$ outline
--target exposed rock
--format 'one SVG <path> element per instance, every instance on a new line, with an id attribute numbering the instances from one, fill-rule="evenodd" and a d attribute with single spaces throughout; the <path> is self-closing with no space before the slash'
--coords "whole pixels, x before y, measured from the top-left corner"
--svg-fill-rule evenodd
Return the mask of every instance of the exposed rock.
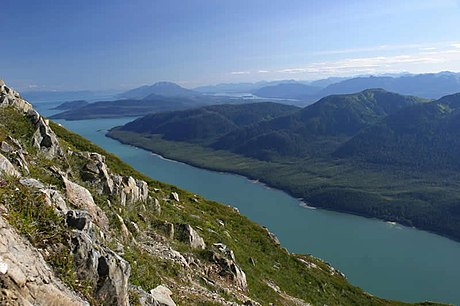
<path id="1" fill-rule="evenodd" d="M 144 181 L 140 180 L 136 180 L 130 176 L 125 176 L 113 175 L 112 178 L 114 185 L 114 193 L 119 199 L 121 204 L 125 206 L 126 204 L 138 202 L 145 202 L 148 198 L 148 184 Z"/>
<path id="2" fill-rule="evenodd" d="M 54 275 L 51 270 L 42 257 L 40 253 L 14 231 L 10 227 L 4 219 L 0 216 L 0 281 L 2 289 L 0 292 L 0 305 L 66 305 L 70 306 L 85 305 L 90 305 L 72 292 L 58 279 Z"/>
<path id="3" fill-rule="evenodd" d="M 117 219 L 120 224 L 120 229 L 123 237 L 126 239 L 130 238 L 130 233 L 124 222 L 123 218 L 120 215 L 116 214 Z"/>
<path id="4" fill-rule="evenodd" d="M 90 192 L 85 188 L 71 181 L 64 177 L 62 177 L 65 186 L 67 199 L 69 200 L 69 202 L 79 209 L 86 210 L 92 218 L 94 222 L 102 228 L 106 228 L 109 224 L 108 219 L 104 212 L 94 203 L 94 200 Z"/>
<path id="5" fill-rule="evenodd" d="M 6 139 L 15 146 L 15 149 L 19 151 L 24 152 L 23 149 L 23 148 L 20 142 L 16 139 L 8 135 Z"/>
<path id="6" fill-rule="evenodd" d="M 41 192 L 44 194 L 46 203 L 50 206 L 54 207 L 57 212 L 59 213 L 63 213 L 65 214 L 68 210 L 68 208 L 65 200 L 62 194 L 58 191 L 50 188 L 45 188 L 47 189 L 40 189 L 40 193 Z"/>
<path id="7" fill-rule="evenodd" d="M 212 256 L 212 260 L 219 265 L 220 269 L 219 275 L 230 278 L 236 286 L 243 290 L 247 290 L 247 284 L 246 275 L 242 269 L 236 264 L 236 260 L 232 250 L 230 250 L 225 244 L 219 243 L 213 244 Z"/>
<path id="8" fill-rule="evenodd" d="M 90 221 L 85 211 L 81 211 L 69 210 L 66 215 L 66 222 L 68 226 L 74 229 L 83 230 L 88 225 Z"/>
<path id="9" fill-rule="evenodd" d="M 158 229 L 164 234 L 166 238 L 171 239 L 173 239 L 175 234 L 174 224 L 171 223 L 167 221 L 163 221 L 163 222 L 157 225 Z"/>
<path id="10" fill-rule="evenodd" d="M 39 117 L 38 122 L 34 125 L 36 125 L 36 130 L 33 136 L 32 141 L 32 145 L 44 152 L 46 158 L 51 159 L 58 155 L 62 155 L 63 153 L 58 140 L 56 136 L 49 126 L 42 117 Z"/>
<path id="11" fill-rule="evenodd" d="M 150 291 L 150 295 L 152 296 L 154 303 L 153 305 L 164 306 L 176 306 L 175 302 L 173 301 L 171 297 L 172 293 L 168 288 L 162 285 L 160 285 L 155 288 L 151 290 Z"/>
<path id="12" fill-rule="evenodd" d="M 88 161 L 83 170 L 82 175 L 83 180 L 92 182 L 96 186 L 100 188 L 99 192 L 103 192 L 108 194 L 112 194 L 114 190 L 114 184 L 109 172 L 107 165 L 105 163 L 105 156 L 95 153 L 85 152 L 81 155 L 88 159 Z"/>
<path id="13" fill-rule="evenodd" d="M 130 273 L 130 265 L 118 255 L 109 249 L 100 245 L 93 241 L 87 233 L 82 231 L 74 230 L 72 234 L 73 253 L 76 270 L 79 279 L 83 279 L 90 283 L 92 287 L 95 291 L 95 295 L 98 300 L 102 301 L 107 305 L 112 305 L 125 306 L 129 305 L 128 290 L 128 280 Z"/>
<path id="14" fill-rule="evenodd" d="M 1 81 L 0 84 L 0 107 L 3 107 L 12 106 L 16 108 L 25 113 L 27 112 L 33 108 L 31 104 L 21 98 L 18 92 L 17 92 L 5 85 L 3 81 Z"/>
<path id="15" fill-rule="evenodd" d="M 263 228 L 265 229 L 269 237 L 275 244 L 275 245 L 279 246 L 280 244 L 280 242 L 276 235 L 271 232 L 270 232 L 268 228 L 264 226 Z"/>
<path id="16" fill-rule="evenodd" d="M 140 229 L 136 222 L 131 221 L 130 224 L 132 228 L 133 228 L 135 233 L 138 234 L 140 233 Z"/>
<path id="17" fill-rule="evenodd" d="M 171 192 L 170 197 L 171 200 L 174 200 L 178 202 L 180 201 L 179 196 L 177 192 Z"/>
<path id="18" fill-rule="evenodd" d="M 22 176 L 21 175 L 15 168 L 11 163 L 4 155 L 0 154 L 0 177 L 3 175 L 18 177 Z"/>
<path id="19" fill-rule="evenodd" d="M 13 153 L 17 156 L 16 157 L 14 160 L 14 162 L 28 174 L 30 173 L 27 162 L 24 155 L 21 151 L 16 151 Z"/>
<path id="20" fill-rule="evenodd" d="M 188 244 L 191 247 L 195 249 L 205 249 L 206 246 L 204 241 L 194 229 L 188 224 L 178 224 L 177 227 L 176 235 L 175 235 L 177 239 Z"/>
<path id="21" fill-rule="evenodd" d="M 0 150 L 6 153 L 9 153 L 14 151 L 14 148 L 5 141 L 2 141 L 0 146 Z"/>
<path id="22" fill-rule="evenodd" d="M 19 181 L 19 183 L 27 187 L 31 188 L 40 189 L 45 188 L 45 185 L 39 181 L 35 179 L 31 178 L 21 178 Z"/>
<path id="23" fill-rule="evenodd" d="M 161 213 L 161 206 L 159 200 L 155 198 L 153 198 L 149 196 L 148 199 L 148 203 L 149 209 L 151 209 L 155 214 L 160 215 Z"/>
<path id="24" fill-rule="evenodd" d="M 233 251 L 224 244 L 222 243 L 214 243 L 213 246 L 216 249 L 222 254 L 226 256 L 228 258 L 234 261 L 236 261 Z"/>

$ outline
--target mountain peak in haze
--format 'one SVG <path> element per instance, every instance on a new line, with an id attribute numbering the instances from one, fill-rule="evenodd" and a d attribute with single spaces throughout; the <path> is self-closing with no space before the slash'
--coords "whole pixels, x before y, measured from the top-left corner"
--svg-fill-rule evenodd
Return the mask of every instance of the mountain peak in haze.
<path id="1" fill-rule="evenodd" d="M 200 94 L 196 92 L 182 87 L 177 84 L 172 82 L 162 81 L 163 82 L 158 82 L 152 85 L 146 85 L 130 90 L 119 95 L 120 98 L 135 99 L 143 99 L 151 95 L 159 96 L 172 97 L 184 96 L 185 97 L 196 96 Z"/>

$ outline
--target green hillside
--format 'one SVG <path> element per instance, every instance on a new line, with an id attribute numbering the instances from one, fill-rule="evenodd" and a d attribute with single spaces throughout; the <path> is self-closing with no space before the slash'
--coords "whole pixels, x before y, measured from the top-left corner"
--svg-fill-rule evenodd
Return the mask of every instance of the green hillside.
<path id="1" fill-rule="evenodd" d="M 197 141 L 193 138 L 171 141 L 159 133 L 137 133 L 124 127 L 113 129 L 108 135 L 124 142 L 145 148 L 171 158 L 202 167 L 241 174 L 287 191 L 297 197 L 301 197 L 310 205 L 398 222 L 407 225 L 433 231 L 460 240 L 460 217 L 457 213 L 460 200 L 460 176 L 456 170 L 458 150 L 458 118 L 457 113 L 458 95 L 449 96 L 434 102 L 414 97 L 403 96 L 381 90 L 367 90 L 357 94 L 332 96 L 324 98 L 312 105 L 291 114 L 264 121 L 232 131 L 216 140 L 210 139 Z M 180 131 L 182 126 L 178 125 L 174 128 Z"/>

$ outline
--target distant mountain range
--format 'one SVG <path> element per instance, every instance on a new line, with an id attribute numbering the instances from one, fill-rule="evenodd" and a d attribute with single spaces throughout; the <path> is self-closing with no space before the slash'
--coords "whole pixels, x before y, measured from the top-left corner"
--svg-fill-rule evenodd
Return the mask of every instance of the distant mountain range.
<path id="1" fill-rule="evenodd" d="M 191 98 L 168 97 L 149 95 L 147 98 L 138 100 L 134 99 L 123 99 L 112 101 L 102 101 L 91 103 L 81 107 L 73 108 L 51 116 L 52 119 L 57 119 L 76 120 L 102 118 L 131 117 L 142 116 L 149 113 L 170 111 L 191 108 L 206 105 L 204 101 Z"/>
<path id="2" fill-rule="evenodd" d="M 396 92 L 402 94 L 413 95 L 433 99 L 438 99 L 443 96 L 455 93 L 460 92 L 460 73 L 442 72 L 434 74 L 422 74 L 397 77 L 380 77 L 376 76 L 364 77 L 360 77 L 347 80 L 327 86 L 326 88 L 319 92 L 319 95 L 325 96 L 331 94 L 345 94 L 360 91 L 369 88 L 382 88 L 386 90 Z"/>
<path id="3" fill-rule="evenodd" d="M 282 84 L 275 86 L 268 86 L 252 91 L 255 95 L 268 98 L 280 98 L 306 100 L 316 100 L 329 95 L 336 94 L 348 94 L 357 92 L 371 88 L 379 88 L 398 93 L 408 95 L 413 95 L 433 99 L 437 99 L 443 96 L 455 93 L 460 91 L 460 73 L 442 72 L 441 73 L 393 76 L 370 76 L 351 78 L 334 82 L 335 79 L 331 79 L 327 82 L 321 80 L 313 82 L 307 85 L 299 83 L 295 84 Z"/>
<path id="4" fill-rule="evenodd" d="M 302 108 L 288 107 L 274 104 L 233 105 L 182 111 L 147 116 L 112 130 L 109 135 L 124 142 L 142 147 L 172 158 L 216 170 L 239 173 L 285 190 L 303 199 L 311 205 L 380 218 L 430 230 L 460 239 L 460 191 L 458 187 L 460 164 L 460 94 L 449 95 L 435 101 L 413 96 L 406 96 L 380 89 L 369 89 L 358 93 L 326 96 L 312 105 Z M 244 123 L 236 124 L 234 120 L 249 113 L 255 113 Z"/>
<path id="5" fill-rule="evenodd" d="M 119 98 L 134 99 L 148 99 L 149 96 L 180 97 L 192 97 L 199 96 L 201 93 L 188 89 L 186 89 L 174 83 L 170 82 L 157 82 L 156 84 L 143 86 L 125 92 L 118 95 Z"/>
<path id="6" fill-rule="evenodd" d="M 298 83 L 283 83 L 280 84 L 263 87 L 252 92 L 255 95 L 259 97 L 271 98 L 288 99 L 292 99 L 303 100 L 312 98 L 316 97 L 317 93 L 323 88 L 314 86 Z"/>
<path id="7" fill-rule="evenodd" d="M 211 85 L 201 86 L 193 89 L 195 91 L 200 92 L 206 94 L 214 94 L 235 93 L 251 93 L 261 88 L 268 86 L 272 86 L 280 84 L 304 83 L 308 83 L 308 81 L 302 82 L 303 81 L 287 80 L 281 80 L 277 81 L 263 81 L 252 83 L 224 83 L 215 85 Z"/>
<path id="8" fill-rule="evenodd" d="M 74 100 L 76 101 L 71 101 L 65 102 L 61 104 L 54 108 L 56 110 L 68 110 L 78 108 L 85 106 L 89 104 L 90 103 L 84 100 Z"/>
<path id="9" fill-rule="evenodd" d="M 248 98 L 241 97 L 236 97 L 205 95 L 182 87 L 176 84 L 168 82 L 160 82 L 153 85 L 140 87 L 126 92 L 119 95 L 119 97 L 124 97 L 113 101 L 100 101 L 84 105 L 79 105 L 72 101 L 61 104 L 56 108 L 65 110 L 65 111 L 54 115 L 50 118 L 57 119 L 76 120 L 100 118 L 107 118 L 137 116 L 143 116 L 150 113 L 189 109 L 208 105 L 221 104 L 237 104 L 248 103 Z M 285 100 L 285 104 L 295 104 L 298 102 Z M 257 102 L 271 101 L 269 99 L 258 99 Z"/>

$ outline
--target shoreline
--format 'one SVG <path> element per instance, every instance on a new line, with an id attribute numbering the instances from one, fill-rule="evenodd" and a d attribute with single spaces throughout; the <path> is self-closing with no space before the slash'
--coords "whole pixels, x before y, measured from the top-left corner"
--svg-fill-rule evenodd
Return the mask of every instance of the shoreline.
<path id="1" fill-rule="evenodd" d="M 446 238 L 455 242 L 460 243 L 460 239 L 444 233 L 418 227 L 412 225 L 407 223 L 397 222 L 391 219 L 386 219 L 367 214 L 361 214 L 357 212 L 338 209 L 334 209 L 327 207 L 319 206 L 321 205 L 316 206 L 303 197 L 297 195 L 289 190 L 272 185 L 264 181 L 263 178 L 259 178 L 236 171 L 228 170 L 224 170 L 216 168 L 208 167 L 191 162 L 187 162 L 180 159 L 173 159 L 161 154 L 141 145 L 134 145 L 124 140 L 108 134 L 112 131 L 111 130 L 118 127 L 112 127 L 104 136 L 117 141 L 123 144 L 142 149 L 155 155 L 161 158 L 169 161 L 182 163 L 193 167 L 208 171 L 218 172 L 227 174 L 240 176 L 245 178 L 251 183 L 258 184 L 283 192 L 299 201 L 299 206 L 306 209 L 320 209 L 328 211 L 342 213 L 381 221 L 390 224 L 394 224 L 426 232 L 437 235 L 441 237 Z M 307 205 L 302 205 L 303 203 Z"/>

